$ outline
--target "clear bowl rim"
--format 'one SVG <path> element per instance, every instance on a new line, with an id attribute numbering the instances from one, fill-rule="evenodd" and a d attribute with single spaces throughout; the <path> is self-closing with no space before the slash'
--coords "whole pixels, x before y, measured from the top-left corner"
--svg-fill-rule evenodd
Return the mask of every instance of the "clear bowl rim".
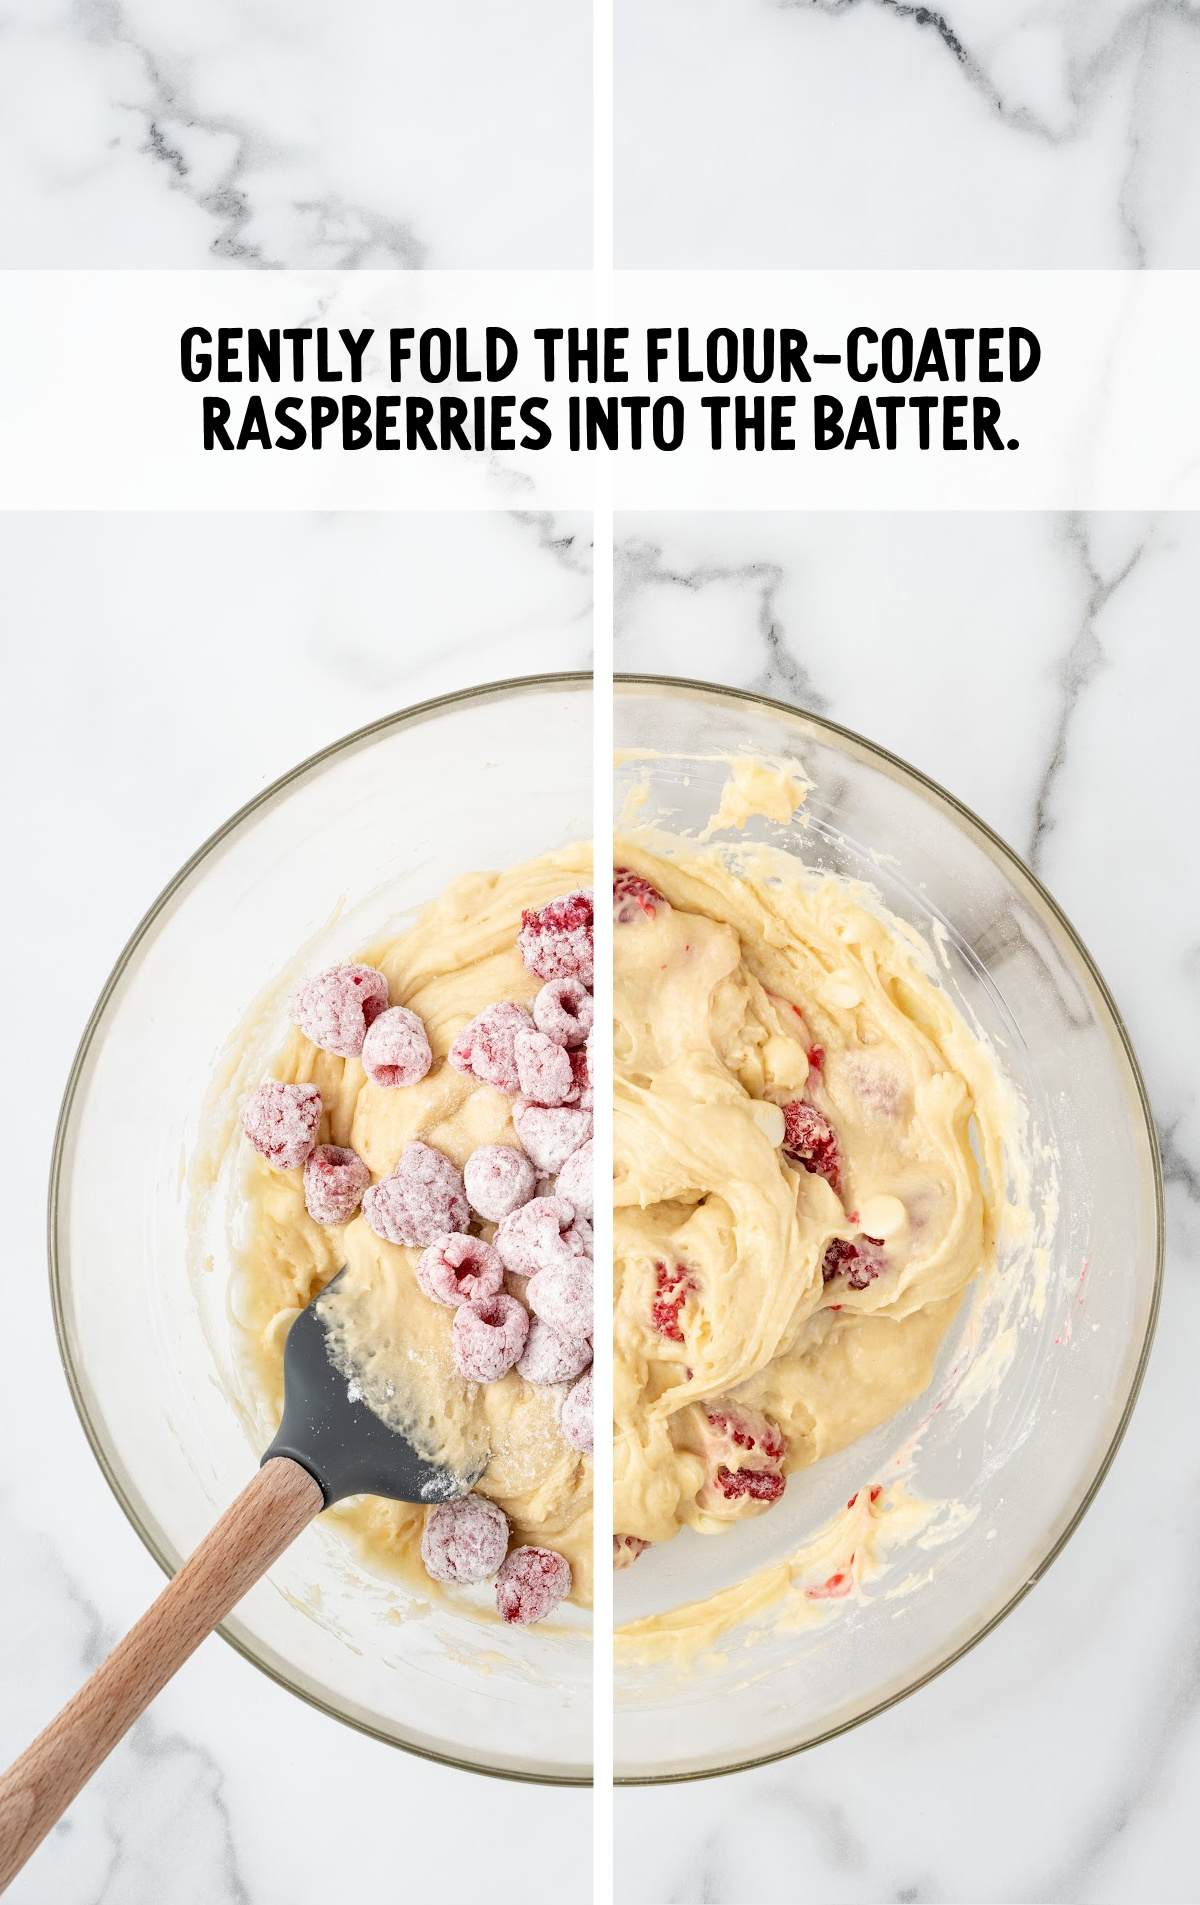
<path id="1" fill-rule="evenodd" d="M 156 922 L 217 849 L 249 819 L 282 798 L 289 790 L 339 757 L 351 755 L 380 737 L 434 718 L 456 704 L 498 702 L 532 691 L 595 690 L 595 678 L 590 669 L 505 678 L 437 696 L 365 724 L 304 758 L 242 805 L 197 847 L 144 912 L 118 955 L 90 1013 L 71 1064 L 56 1123 L 52 1147 L 47 1206 L 47 1246 L 52 1312 L 59 1356 L 74 1407 L 91 1452 L 118 1503 L 149 1553 L 169 1578 L 178 1567 L 144 1523 L 108 1453 L 71 1353 L 64 1295 L 70 1279 L 58 1232 L 62 1204 L 63 1172 L 75 1102 L 93 1046 L 102 1030 L 109 1002 Z M 560 1774 L 483 1765 L 404 1740 L 324 1697 L 277 1667 L 226 1622 L 215 1631 L 259 1671 L 310 1706 L 357 1731 L 414 1756 L 464 1772 L 522 1783 L 567 1788 L 590 1787 L 593 1778 L 584 1774 Z"/>
<path id="2" fill-rule="evenodd" d="M 786 718 L 856 749 L 948 810 L 992 857 L 1030 887 L 1081 962 L 1108 1015 L 1131 1074 L 1144 1125 L 1152 1171 L 1155 1218 L 1154 1280 L 1144 1337 L 1122 1412 L 1108 1447 L 1069 1523 L 1010 1597 L 973 1635 L 908 1685 L 846 1721 L 804 1741 L 719 1767 L 656 1774 L 614 1775 L 621 1786 L 671 1784 L 747 1770 L 788 1758 L 863 1724 L 931 1682 L 976 1646 L 1012 1612 L 1060 1555 L 1087 1513 L 1110 1469 L 1138 1399 L 1152 1346 L 1162 1293 L 1165 1250 L 1164 1196 L 1160 1152 L 1148 1093 L 1127 1028 L 1101 972 L 1072 923 L 1025 861 L 971 809 L 921 770 L 853 730 L 789 703 L 748 690 L 692 678 L 621 671 L 613 675 L 614 693 L 658 688 L 717 702 L 742 703 Z M 243 823 L 336 757 L 354 752 L 386 733 L 430 719 L 458 703 L 497 700 L 533 690 L 595 690 L 594 674 L 581 670 L 505 678 L 437 696 L 359 727 L 303 759 L 248 800 L 198 846 L 145 911 L 119 953 L 88 1017 L 68 1073 L 53 1137 L 47 1215 L 47 1242 L 51 1303 L 58 1350 L 71 1398 L 91 1452 L 123 1512 L 156 1562 L 169 1577 L 176 1565 L 161 1549 L 129 1499 L 92 1418 L 69 1347 L 58 1231 L 67 1139 L 76 1096 L 110 1000 L 155 922 L 206 860 Z M 253 1647 L 223 1625 L 217 1631 L 242 1656 L 281 1687 L 341 1723 L 417 1757 L 463 1771 L 524 1783 L 570 1787 L 589 1786 L 589 1778 L 482 1766 L 405 1741 L 325 1699 L 260 1657 Z"/>
<path id="3" fill-rule="evenodd" d="M 875 742 L 827 718 L 758 692 L 692 678 L 621 671 L 613 675 L 614 695 L 651 689 L 681 691 L 680 698 L 743 704 L 778 715 L 862 752 L 896 779 L 916 787 L 936 805 L 941 805 L 1005 872 L 1026 885 L 1062 933 L 1095 988 L 1128 1065 L 1147 1138 L 1155 1217 L 1154 1275 L 1145 1331 L 1122 1410 L 1110 1441 L 1069 1522 L 1005 1602 L 964 1641 L 905 1686 L 857 1714 L 799 1742 L 714 1767 L 657 1773 L 615 1774 L 614 1784 L 627 1787 L 677 1784 L 747 1771 L 792 1757 L 850 1731 L 881 1714 L 931 1683 L 992 1633 L 1024 1599 L 1062 1553 L 1094 1501 L 1121 1445 L 1141 1390 L 1155 1334 L 1163 1286 L 1165 1253 L 1165 1205 L 1161 1157 L 1150 1099 L 1131 1038 L 1106 981 L 1076 928 L 1025 860 L 968 806 L 922 771 Z"/>

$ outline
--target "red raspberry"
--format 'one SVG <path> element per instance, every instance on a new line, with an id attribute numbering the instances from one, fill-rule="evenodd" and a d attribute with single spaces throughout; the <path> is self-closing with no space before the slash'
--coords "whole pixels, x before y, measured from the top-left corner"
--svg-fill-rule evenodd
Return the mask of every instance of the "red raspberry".
<path id="1" fill-rule="evenodd" d="M 534 1198 L 502 1220 L 495 1233 L 494 1244 L 507 1270 L 514 1275 L 528 1277 L 556 1265 L 567 1267 L 585 1254 L 585 1240 L 578 1228 L 573 1207 L 563 1199 L 555 1197 Z"/>
<path id="2" fill-rule="evenodd" d="M 568 976 L 576 979 L 590 988 L 593 981 L 593 894 L 590 888 L 558 897 L 540 909 L 523 911 L 521 928 L 517 940 L 525 966 L 547 982 Z"/>
<path id="3" fill-rule="evenodd" d="M 514 1550 L 504 1562 L 497 1577 L 496 1596 L 498 1611 L 506 1622 L 524 1625 L 540 1621 L 558 1605 L 570 1590 L 572 1577 L 569 1564 L 563 1556 L 548 1550 L 532 1546 L 523 1546 Z"/>
<path id="4" fill-rule="evenodd" d="M 880 1497 L 882 1492 L 882 1485 L 870 1485 L 868 1492 L 868 1502 L 873 1505 Z M 846 1505 L 848 1510 L 853 1509 L 862 1491 L 860 1490 L 850 1497 Z"/>
<path id="5" fill-rule="evenodd" d="M 285 1170 L 301 1166 L 313 1151 L 321 1113 L 321 1094 L 315 1086 L 267 1080 L 242 1105 L 241 1120 L 245 1135 L 254 1148 L 276 1169 Z"/>
<path id="6" fill-rule="evenodd" d="M 592 1346 L 586 1339 L 570 1340 L 562 1336 L 536 1315 L 531 1322 L 525 1347 L 517 1364 L 518 1373 L 531 1384 L 542 1386 L 573 1380 L 587 1369 L 592 1359 Z"/>
<path id="7" fill-rule="evenodd" d="M 514 1367 L 524 1348 L 529 1328 L 529 1316 L 517 1299 L 505 1293 L 463 1303 L 456 1311 L 452 1325 L 453 1359 L 466 1380 L 484 1384 L 498 1381 Z"/>
<path id="8" fill-rule="evenodd" d="M 424 1024 L 416 1014 L 404 1007 L 393 1007 L 379 1014 L 368 1028 L 362 1048 L 362 1063 L 370 1081 L 377 1086 L 390 1089 L 414 1084 L 427 1075 L 432 1063 L 432 1053 Z"/>
<path id="9" fill-rule="evenodd" d="M 704 1411 L 709 1429 L 715 1438 L 724 1438 L 732 1450 L 745 1454 L 759 1454 L 767 1464 L 781 1463 L 786 1452 L 786 1442 L 778 1426 L 762 1412 L 727 1399 L 708 1404 Z"/>
<path id="10" fill-rule="evenodd" d="M 346 1223 L 354 1215 L 371 1180 L 369 1168 L 353 1149 L 328 1145 L 313 1149 L 304 1166 L 304 1196 L 308 1214 L 315 1222 L 326 1225 Z"/>
<path id="11" fill-rule="evenodd" d="M 591 1111 L 594 1103 L 594 1092 L 591 1078 L 590 1049 L 575 1050 L 569 1054 L 572 1071 L 572 1087 L 566 1103 L 576 1105 L 581 1109 Z"/>
<path id="12" fill-rule="evenodd" d="M 534 1020 L 539 1030 L 560 1045 L 572 1049 L 584 1045 L 594 1021 L 594 1001 L 581 981 L 570 976 L 548 981 L 534 999 L 532 1010 Z"/>
<path id="13" fill-rule="evenodd" d="M 293 1002 L 295 1022 L 316 1047 L 346 1057 L 360 1055 L 368 1026 L 388 1005 L 388 987 L 386 977 L 374 967 L 358 964 L 336 965 L 306 982 Z"/>
<path id="14" fill-rule="evenodd" d="M 780 1471 L 786 1454 L 786 1441 L 777 1425 L 763 1413 L 725 1398 L 703 1406 L 701 1438 L 710 1476 L 697 1497 L 700 1507 L 720 1513 L 754 1513 L 777 1502 L 784 1492 L 784 1479 Z"/>
<path id="15" fill-rule="evenodd" d="M 806 1598 L 814 1600 L 842 1598 L 849 1594 L 854 1584 L 853 1572 L 848 1569 L 833 1573 L 824 1583 L 805 1589 Z"/>
<path id="16" fill-rule="evenodd" d="M 471 1217 L 463 1186 L 461 1175 L 444 1154 L 416 1139 L 407 1143 L 394 1172 L 363 1194 L 362 1213 L 370 1228 L 389 1242 L 410 1246 L 426 1246 L 447 1232 L 465 1232 Z"/>
<path id="17" fill-rule="evenodd" d="M 591 1262 L 581 1256 L 568 1267 L 557 1266 L 537 1272 L 530 1279 L 525 1293 L 532 1311 L 562 1336 L 575 1341 L 594 1334 L 594 1280 Z"/>
<path id="18" fill-rule="evenodd" d="M 615 1571 L 624 1571 L 634 1563 L 650 1544 L 644 1539 L 630 1535 L 613 1535 L 613 1566 Z"/>
<path id="19" fill-rule="evenodd" d="M 538 1170 L 547 1175 L 555 1175 L 575 1150 L 593 1136 L 593 1113 L 582 1108 L 544 1107 L 522 1099 L 513 1108 L 512 1121 L 522 1146 Z"/>
<path id="20" fill-rule="evenodd" d="M 857 1290 L 864 1289 L 889 1267 L 884 1241 L 861 1234 L 852 1241 L 838 1238 L 832 1239 L 826 1248 L 822 1261 L 822 1277 L 826 1284 L 844 1272 L 848 1287 Z"/>
<path id="21" fill-rule="evenodd" d="M 729 1502 L 744 1496 L 768 1505 L 774 1504 L 784 1493 L 786 1484 L 783 1476 L 771 1471 L 748 1468 L 733 1470 L 721 1465 L 716 1471 L 715 1486 Z"/>
<path id="22" fill-rule="evenodd" d="M 658 907 L 667 905 L 663 895 L 647 881 L 626 868 L 614 868 L 613 897 L 614 924 L 627 924 L 639 919 L 655 917 Z"/>
<path id="23" fill-rule="evenodd" d="M 594 1448 L 594 1391 L 592 1374 L 588 1372 L 577 1381 L 563 1403 L 560 1422 L 564 1437 L 571 1446 L 590 1455 Z"/>
<path id="24" fill-rule="evenodd" d="M 572 1205 L 577 1213 L 590 1221 L 594 1216 L 594 1141 L 589 1139 L 570 1155 L 558 1174 L 555 1190 L 555 1194 Z"/>
<path id="25" fill-rule="evenodd" d="M 465 1585 L 479 1582 L 495 1574 L 503 1563 L 509 1538 L 509 1523 L 503 1510 L 492 1501 L 475 1493 L 458 1500 L 436 1506 L 427 1516 L 420 1549 L 426 1571 L 435 1581 Z"/>
<path id="26" fill-rule="evenodd" d="M 652 1308 L 652 1323 L 657 1332 L 669 1340 L 679 1343 L 684 1342 L 684 1332 L 679 1320 L 681 1312 L 698 1287 L 688 1268 L 680 1264 L 668 1264 L 660 1260 L 655 1262 L 656 1290 Z"/>
<path id="27" fill-rule="evenodd" d="M 572 1064 L 572 1054 L 540 1031 L 519 1031 L 514 1042 L 515 1060 L 521 1093 L 536 1105 L 552 1107 L 562 1105 L 577 1092 Z"/>
<path id="28" fill-rule="evenodd" d="M 532 1162 L 521 1152 L 509 1146 L 488 1145 L 478 1147 L 467 1160 L 463 1173 L 466 1194 L 473 1209 L 488 1222 L 499 1222 L 533 1198 L 536 1185 L 536 1173 Z"/>
<path id="29" fill-rule="evenodd" d="M 841 1185 L 841 1156 L 836 1134 L 828 1120 L 812 1106 L 802 1101 L 794 1101 L 782 1107 L 785 1124 L 785 1133 L 782 1147 L 785 1155 L 802 1164 L 806 1171 L 823 1178 L 839 1196 Z"/>
<path id="30" fill-rule="evenodd" d="M 432 1300 L 449 1307 L 456 1307 L 467 1301 L 485 1300 L 498 1294 L 503 1289 L 504 1267 L 496 1250 L 483 1240 L 461 1233 L 447 1233 L 428 1246 L 417 1265 L 416 1276 L 419 1287 Z"/>
<path id="31" fill-rule="evenodd" d="M 533 1029 L 532 1020 L 524 1008 L 512 1001 L 503 1001 L 487 1007 L 463 1028 L 451 1047 L 448 1060 L 453 1068 L 510 1095 L 516 1095 L 520 1089 L 514 1049 L 516 1034 Z"/>

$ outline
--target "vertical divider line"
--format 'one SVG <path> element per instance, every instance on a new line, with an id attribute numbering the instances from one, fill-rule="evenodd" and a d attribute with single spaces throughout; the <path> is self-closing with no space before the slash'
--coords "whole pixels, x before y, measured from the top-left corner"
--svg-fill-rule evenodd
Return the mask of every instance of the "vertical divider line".
<path id="1" fill-rule="evenodd" d="M 612 592 L 613 516 L 610 498 L 599 493 L 608 486 L 602 474 L 593 494 L 595 652 L 594 734 L 595 996 L 597 1035 L 594 1042 L 596 1208 L 594 1229 L 596 1322 L 594 1368 L 596 1437 L 594 1460 L 595 1517 L 594 1712 L 594 1905 L 611 1905 L 613 1856 L 613 1718 L 612 1421 L 613 1373 L 611 1343 L 613 1255 L 612 1238 L 612 909 L 610 903 L 612 856 L 611 766 L 613 746 L 612 653 Z"/>
<path id="2" fill-rule="evenodd" d="M 593 1727 L 593 1905 L 612 1905 L 614 1878 L 613 1754 L 612 1391 L 611 1317 L 612 1313 L 612 911 L 607 902 L 611 883 L 613 711 L 613 564 L 614 542 L 612 469 L 602 453 L 592 457 L 594 721 L 595 996 L 597 1033 L 595 1039 L 595 1287 L 596 1321 L 594 1370 L 596 1437 L 594 1464 L 595 1512 L 594 1716 Z M 593 42 L 592 127 L 593 313 L 598 326 L 612 323 L 614 307 L 613 142 L 614 0 L 592 0 Z"/>

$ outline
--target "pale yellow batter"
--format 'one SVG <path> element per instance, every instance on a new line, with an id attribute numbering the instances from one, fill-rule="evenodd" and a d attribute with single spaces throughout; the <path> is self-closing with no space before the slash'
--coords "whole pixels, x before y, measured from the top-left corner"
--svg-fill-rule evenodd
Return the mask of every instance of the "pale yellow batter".
<path id="1" fill-rule="evenodd" d="M 994 1263 L 1003 1198 L 1006 1103 L 994 1066 L 897 922 L 885 923 L 848 884 L 803 872 L 794 857 L 763 848 L 725 849 L 680 845 L 665 856 L 634 836 L 616 841 L 613 857 L 666 897 L 614 927 L 615 1049 L 614 1166 L 615 1237 L 614 1518 L 616 1533 L 664 1543 L 685 1526 L 712 1534 L 774 1506 L 773 1484 L 746 1489 L 742 1465 L 785 1476 L 834 1452 L 890 1417 L 929 1384 L 938 1347 L 970 1282 Z M 779 1148 L 784 1105 L 809 1105 L 837 1136 L 836 1187 Z M 729 1419 L 749 1421 L 755 1446 L 743 1449 L 726 1433 Z M 670 1628 L 669 1615 L 638 1627 Z"/>
<path id="2" fill-rule="evenodd" d="M 246 1146 L 245 1184 L 247 1224 L 238 1270 L 237 1312 L 245 1329 L 254 1382 L 276 1420 L 282 1406 L 283 1339 L 299 1310 L 346 1264 L 341 1306 L 363 1356 L 369 1347 L 375 1373 L 421 1403 L 437 1426 L 441 1458 L 453 1466 L 487 1465 L 477 1491 L 497 1501 L 510 1519 L 514 1543 L 538 1543 L 566 1556 L 573 1574 L 572 1601 L 590 1605 L 592 1561 L 592 1463 L 566 1441 L 558 1425 L 555 1390 L 528 1384 L 515 1370 L 489 1384 L 468 1383 L 456 1370 L 451 1351 L 452 1310 L 425 1297 L 414 1279 L 421 1250 L 391 1244 L 374 1233 L 359 1213 L 346 1226 L 317 1225 L 306 1212 L 301 1170 L 275 1171 Z M 460 1167 L 479 1145 L 519 1145 L 511 1122 L 512 1098 L 449 1066 L 448 1049 L 464 1025 L 497 999 L 530 1003 L 543 982 L 525 968 L 515 940 L 523 912 L 591 881 L 591 849 L 578 845 L 497 874 L 467 875 L 453 882 L 404 935 L 355 955 L 386 974 L 391 1004 L 407 1006 L 423 1021 L 433 1050 L 433 1067 L 418 1084 L 387 1090 L 370 1083 L 360 1061 L 319 1050 L 296 1028 L 270 1069 L 276 1079 L 317 1085 L 323 1101 L 318 1143 L 352 1147 L 380 1180 L 392 1171 L 407 1140 L 419 1137 Z M 429 1580 L 419 1557 L 425 1510 L 366 1496 L 331 1512 L 352 1532 L 368 1561 L 399 1573 L 425 1595 L 448 1592 Z"/>

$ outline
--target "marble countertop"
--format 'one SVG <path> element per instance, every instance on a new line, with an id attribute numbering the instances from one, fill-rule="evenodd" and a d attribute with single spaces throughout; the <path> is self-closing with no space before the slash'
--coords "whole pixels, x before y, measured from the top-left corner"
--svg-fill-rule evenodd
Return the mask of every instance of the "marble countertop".
<path id="1" fill-rule="evenodd" d="M 1200 11 L 1172 0 L 949 0 L 930 7 L 905 0 L 616 0 L 616 263 L 625 267 L 995 268 L 1194 266 L 1200 259 L 1200 117 L 1195 110 Z"/>
<path id="2" fill-rule="evenodd" d="M 162 1587 L 162 1577 L 108 1490 L 77 1423 L 55 1349 L 45 1263 L 44 1188 L 59 1097 L 89 1009 L 133 924 L 197 843 L 267 782 L 339 733 L 439 692 L 510 674 L 588 667 L 590 660 L 590 524 L 558 518 L 354 515 L 0 517 L 6 704 L 24 711 L 7 725 L 3 764 L 6 811 L 6 888 L 38 923 L 36 956 L 7 934 L 0 949 L 3 995 L 11 1001 L 7 1054 L 5 1318 L 10 1349 L 0 1390 L 0 1441 L 10 1453 L 0 1487 L 0 1765 L 17 1754 Z M 512 1904 L 531 1895 L 578 1905 L 590 1897 L 590 1794 L 513 1785 L 427 1764 L 335 1724 L 271 1683 L 218 1639 L 209 1639 L 105 1766 L 8 1893 L 15 1905 L 324 1905 L 336 1898 Z"/>
<path id="3" fill-rule="evenodd" d="M 982 1905 L 1182 1905 L 1197 1898 L 1193 1813 L 1200 1768 L 1200 1649 L 1194 1604 L 1200 1527 L 1194 1349 L 1200 1329 L 1200 962 L 1200 907 L 1192 874 L 1200 799 L 1195 604 L 1200 597 L 1200 518 L 898 515 L 625 517 L 617 522 L 617 668 L 700 677 L 755 689 L 829 715 L 904 756 L 955 792 L 1032 862 L 1090 946 L 1128 1023 L 1156 1110 L 1167 1178 L 1168 1258 L 1163 1310 L 1142 1396 L 1109 1478 L 1062 1557 L 1003 1626 L 945 1675 L 880 1718 L 800 1757 L 715 1782 L 617 1794 L 617 1905 L 877 1904 L 884 1900 Z"/>
<path id="4" fill-rule="evenodd" d="M 11 267 L 581 267 L 591 262 L 592 9 L 548 0 L 459 0 L 453 8 L 351 0 L 334 9 L 306 0 L 8 0 L 0 76 L 0 265 Z M 948 0 L 936 9 L 904 0 L 614 0 L 616 264 L 627 267 L 1183 267 L 1200 263 L 1200 117 L 1194 109 L 1200 11 L 1188 0 Z"/>
<path id="5" fill-rule="evenodd" d="M 10 0 L 4 11 L 0 91 L 0 264 L 7 267 L 238 268 L 580 267 L 590 263 L 591 27 L 588 9 L 547 0 L 457 0 L 453 6 L 427 7 L 416 1 L 206 0 Z"/>

